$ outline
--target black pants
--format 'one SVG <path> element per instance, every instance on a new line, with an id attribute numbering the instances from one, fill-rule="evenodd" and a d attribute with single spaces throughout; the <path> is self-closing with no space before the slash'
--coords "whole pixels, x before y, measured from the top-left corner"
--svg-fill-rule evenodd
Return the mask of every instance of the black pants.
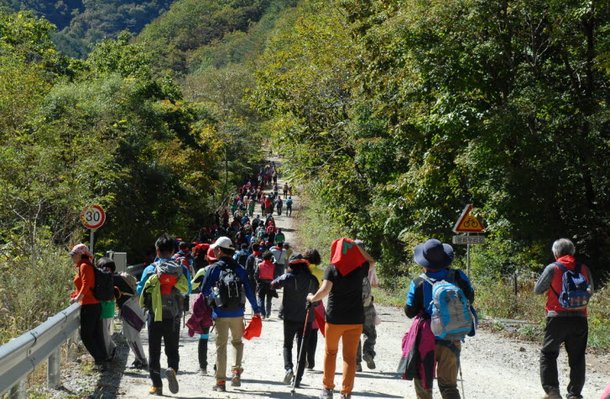
<path id="1" fill-rule="evenodd" d="M 94 359 L 96 363 L 100 363 L 107 359 L 108 355 L 105 348 L 103 334 L 103 329 L 101 315 L 101 304 L 93 304 L 81 305 L 80 312 L 80 337 L 85 347 Z"/>
<path id="2" fill-rule="evenodd" d="M 585 353 L 588 337 L 588 322 L 586 317 L 562 317 L 547 317 L 544 341 L 540 357 L 540 370 L 541 382 L 544 390 L 548 393 L 551 388 L 559 388 L 557 361 L 561 344 L 564 343 L 567 352 L 570 369 L 570 381 L 567 388 L 569 394 L 580 395 L 585 382 Z"/>
<path id="3" fill-rule="evenodd" d="M 315 355 L 317 346 L 319 329 L 311 330 L 311 332 L 308 341 L 306 357 L 307 359 L 307 367 L 311 369 L 315 368 Z"/>
<path id="4" fill-rule="evenodd" d="M 208 362 L 207 361 L 208 344 L 210 327 L 208 327 L 203 329 L 203 333 L 200 336 L 198 347 L 198 356 L 199 364 L 201 369 L 207 369 Z"/>
<path id="5" fill-rule="evenodd" d="M 180 316 L 173 319 L 168 319 L 158 322 L 154 322 L 154 315 L 149 313 L 148 318 L 149 354 L 149 365 L 150 377 L 155 387 L 162 387 L 162 382 L 160 372 L 161 342 L 163 338 L 168 364 L 168 366 L 177 372 L 179 368 L 179 352 Z"/>
<path id="6" fill-rule="evenodd" d="M 302 339 L 304 351 L 308 346 L 308 340 L 311 335 L 311 324 L 309 322 L 303 339 L 304 326 L 304 322 L 284 320 L 283 324 L 284 328 L 284 340 L 283 353 L 285 370 L 293 369 L 294 367 L 292 359 L 292 352 L 295 335 L 297 340 L 297 357 L 301 347 L 301 341 Z M 305 354 L 302 354 L 301 359 L 297 359 L 298 363 L 298 367 L 296 375 L 296 381 L 301 381 L 305 366 L 306 358 Z"/>
<path id="7" fill-rule="evenodd" d="M 271 315 L 272 299 L 273 297 L 270 290 L 270 281 L 263 280 L 259 280 L 257 286 L 257 303 L 263 317 Z"/>

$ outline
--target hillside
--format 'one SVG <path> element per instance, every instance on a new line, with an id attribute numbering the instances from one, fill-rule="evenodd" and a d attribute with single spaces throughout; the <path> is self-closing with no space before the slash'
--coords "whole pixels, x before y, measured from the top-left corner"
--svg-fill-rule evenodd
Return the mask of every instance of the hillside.
<path id="1" fill-rule="evenodd" d="M 70 56 L 83 58 L 90 52 L 94 45 L 103 39 L 115 37 L 122 31 L 126 30 L 135 34 L 139 33 L 144 26 L 168 10 L 173 0 L 140 0 L 134 1 L 112 0 L 59 0 L 51 1 L 29 0 L 24 1 L 10 0 L 0 0 L 0 9 L 4 7 L 10 10 L 29 10 L 47 19 L 57 27 L 58 32 L 54 34 L 54 40 L 59 50 Z"/>

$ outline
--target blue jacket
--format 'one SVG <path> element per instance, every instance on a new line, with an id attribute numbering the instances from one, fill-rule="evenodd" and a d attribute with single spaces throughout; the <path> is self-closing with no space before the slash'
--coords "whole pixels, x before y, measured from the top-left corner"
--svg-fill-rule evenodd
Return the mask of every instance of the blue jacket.
<path id="1" fill-rule="evenodd" d="M 422 312 L 430 317 L 432 313 L 432 285 L 427 282 L 420 276 L 411 281 L 409 289 L 406 298 L 405 312 L 408 318 L 413 318 Z M 460 287 L 472 305 L 474 301 L 474 289 L 466 275 L 459 269 L 454 272 L 456 272 L 456 279 L 455 283 Z M 426 271 L 426 276 L 433 280 L 439 280 L 447 279 L 450 269 L 445 268 L 437 271 Z"/>
<path id="2" fill-rule="evenodd" d="M 211 265 L 209 270 L 205 275 L 200 290 L 206 298 L 210 297 L 212 289 L 219 280 L 221 271 L 224 264 L 235 267 L 236 272 L 244 285 L 246 296 L 256 314 L 261 312 L 257 304 L 255 295 L 250 284 L 246 270 L 230 257 L 224 256 L 220 260 L 224 262 L 217 262 Z M 235 317 L 243 317 L 244 313 L 244 308 L 233 311 L 227 311 L 215 306 L 213 309 L 218 318 Z"/>

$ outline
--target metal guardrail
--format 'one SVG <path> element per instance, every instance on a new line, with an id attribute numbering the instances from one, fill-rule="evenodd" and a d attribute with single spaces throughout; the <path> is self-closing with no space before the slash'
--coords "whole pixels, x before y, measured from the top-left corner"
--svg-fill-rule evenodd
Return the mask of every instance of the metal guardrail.
<path id="1" fill-rule="evenodd" d="M 22 380 L 48 357 L 47 381 L 50 388 L 59 386 L 60 368 L 60 356 L 59 347 L 70 338 L 80 326 L 80 305 L 76 303 L 51 317 L 37 327 L 10 341 L 0 347 L 0 396 L 11 389 L 11 397 L 24 397 Z"/>

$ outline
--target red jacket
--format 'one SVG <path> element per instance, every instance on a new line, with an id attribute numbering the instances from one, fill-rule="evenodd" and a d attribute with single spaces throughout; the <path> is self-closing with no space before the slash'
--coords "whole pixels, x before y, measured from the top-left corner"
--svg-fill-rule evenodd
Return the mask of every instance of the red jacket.
<path id="1" fill-rule="evenodd" d="M 274 279 L 275 273 L 275 266 L 272 262 L 268 260 L 265 260 L 259 264 L 258 267 L 258 280 L 268 281 L 272 281 Z"/>
<path id="2" fill-rule="evenodd" d="M 551 287 L 547 292 L 547 301 L 545 306 L 546 312 L 569 313 L 581 313 L 587 316 L 587 309 L 566 309 L 560 305 L 558 296 L 562 291 L 562 281 L 563 273 L 559 266 L 555 265 L 555 270 L 551 282 Z M 576 259 L 571 255 L 564 255 L 556 260 L 564 265 L 565 265 L 568 270 L 574 270 L 576 266 Z M 581 272 L 589 284 L 591 283 L 588 268 L 582 263 L 580 272 Z"/>

